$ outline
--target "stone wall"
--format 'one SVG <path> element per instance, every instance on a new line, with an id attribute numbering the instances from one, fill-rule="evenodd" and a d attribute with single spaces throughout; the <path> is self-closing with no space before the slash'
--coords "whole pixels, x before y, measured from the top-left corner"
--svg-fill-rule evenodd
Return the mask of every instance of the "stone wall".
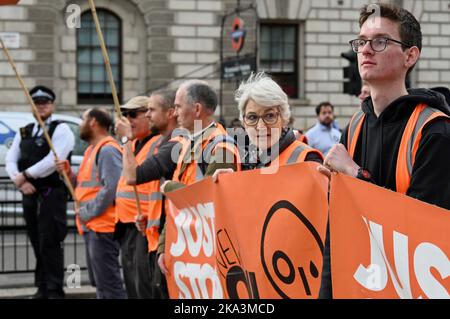
<path id="1" fill-rule="evenodd" d="M 122 77 L 125 101 L 136 94 L 143 94 L 166 85 L 176 87 L 180 80 L 188 78 L 206 78 L 218 91 L 220 87 L 219 74 L 220 44 L 222 15 L 233 10 L 237 2 L 236 0 L 96 0 L 96 7 L 110 9 L 121 18 L 123 25 L 123 64 Z M 343 94 L 343 68 L 348 62 L 339 55 L 351 49 L 347 42 L 357 36 L 359 29 L 357 22 L 359 8 L 365 4 L 366 0 L 241 0 L 241 6 L 256 3 L 260 21 L 298 23 L 300 28 L 299 43 L 299 99 L 291 100 L 296 127 L 306 129 L 315 123 L 314 106 L 322 101 L 331 101 L 335 106 L 340 125 L 344 126 L 359 104 L 358 98 Z M 19 6 L 0 7 L 0 31 L 21 32 L 20 49 L 10 49 L 20 73 L 29 88 L 38 83 L 53 87 L 58 97 L 59 110 L 64 112 L 79 113 L 88 106 L 77 104 L 76 83 L 76 30 L 66 26 L 66 9 L 69 4 L 79 4 L 82 11 L 89 10 L 87 1 L 77 0 L 60 1 L 42 0 L 21 0 Z M 422 24 L 424 36 L 424 47 L 421 59 L 412 75 L 413 85 L 421 87 L 448 86 L 450 81 L 450 0 L 428 1 L 418 0 L 393 1 L 413 12 Z M 25 97 L 3 54 L 0 54 L 0 109 L 5 110 L 29 110 Z M 232 94 L 238 83 L 223 83 L 223 114 L 228 121 L 237 116 L 237 111 Z M 250 12 L 242 14 L 246 24 L 247 33 L 246 45 L 243 54 L 252 52 L 255 41 L 254 33 L 257 22 Z M 224 33 L 225 56 L 233 55 L 228 35 L 231 21 L 227 20 L 224 25 L 228 28 Z"/>

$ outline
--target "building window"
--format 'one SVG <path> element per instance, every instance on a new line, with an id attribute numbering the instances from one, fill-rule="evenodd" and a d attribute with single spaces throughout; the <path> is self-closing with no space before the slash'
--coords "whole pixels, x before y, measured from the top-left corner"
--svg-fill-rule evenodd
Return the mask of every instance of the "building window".
<path id="1" fill-rule="evenodd" d="M 271 75 L 283 89 L 290 98 L 299 98 L 299 87 L 298 83 L 299 79 L 298 64 L 298 25 L 284 24 L 261 24 L 260 33 L 260 69 L 265 71 Z"/>
<path id="2" fill-rule="evenodd" d="M 81 16 L 81 28 L 77 29 L 77 80 L 78 104 L 112 104 L 113 102 L 109 80 L 106 70 L 103 57 L 91 11 L 86 11 Z M 119 17 L 110 11 L 103 9 L 98 9 L 97 12 L 109 57 L 117 92 L 120 102 L 122 99 L 122 76 L 121 72 L 122 66 L 121 21 Z"/>

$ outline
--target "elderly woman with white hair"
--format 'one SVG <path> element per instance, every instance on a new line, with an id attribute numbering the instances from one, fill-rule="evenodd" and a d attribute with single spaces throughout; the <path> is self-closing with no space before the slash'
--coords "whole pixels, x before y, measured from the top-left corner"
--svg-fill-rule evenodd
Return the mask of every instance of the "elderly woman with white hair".
<path id="1" fill-rule="evenodd" d="M 281 87 L 269 76 L 263 72 L 252 74 L 247 81 L 243 81 L 235 93 L 235 97 L 243 124 L 250 141 L 250 145 L 246 148 L 242 166 L 243 170 L 247 170 L 273 166 L 274 165 L 285 165 L 307 161 L 315 161 L 322 164 L 323 157 L 320 152 L 297 140 L 293 130 L 288 127 L 289 120 L 291 113 L 287 95 L 283 91 Z M 218 174 L 229 171 L 224 169 L 216 171 L 213 177 L 213 181 L 217 181 Z"/>

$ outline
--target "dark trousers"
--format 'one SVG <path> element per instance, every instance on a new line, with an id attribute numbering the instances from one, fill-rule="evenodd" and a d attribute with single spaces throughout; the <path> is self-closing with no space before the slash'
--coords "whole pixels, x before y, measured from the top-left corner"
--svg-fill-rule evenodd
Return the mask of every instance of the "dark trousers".
<path id="1" fill-rule="evenodd" d="M 88 264 L 89 275 L 92 285 L 96 287 L 97 299 L 124 299 L 127 297 L 124 289 L 120 272 L 119 257 L 119 244 L 114 238 L 114 233 L 101 233 L 90 231 L 84 233 L 84 238 L 86 242 L 86 252 Z"/>
<path id="2" fill-rule="evenodd" d="M 152 299 L 168 299 L 169 297 L 166 279 L 164 273 L 163 275 L 161 271 L 157 262 L 158 257 L 156 251 L 148 253 L 148 258 L 150 267 L 149 268 L 152 285 Z"/>
<path id="3" fill-rule="evenodd" d="M 139 235 L 134 223 L 120 223 L 120 222 L 116 224 L 115 235 L 118 240 L 120 244 L 121 256 L 121 261 L 124 281 L 127 293 L 129 299 L 138 299 L 137 286 L 136 261 L 136 241 Z"/>
<path id="4" fill-rule="evenodd" d="M 143 299 L 150 299 L 154 298 L 151 273 L 149 260 L 148 255 L 148 245 L 147 238 L 143 234 L 139 233 L 136 239 L 136 249 L 135 253 L 136 259 L 136 283 L 138 298 Z"/>
<path id="5" fill-rule="evenodd" d="M 323 257 L 323 264 L 322 273 L 321 284 L 319 292 L 319 299 L 332 299 L 332 290 L 331 267 L 330 243 L 330 231 L 329 222 L 327 223 L 325 243 Z"/>
<path id="6" fill-rule="evenodd" d="M 67 233 L 67 219 L 66 215 L 67 205 L 67 196 L 65 188 L 45 188 L 41 189 L 32 195 L 23 195 L 22 201 L 24 218 L 26 223 L 27 233 L 33 248 L 36 259 L 35 280 L 35 286 L 44 291 L 62 292 L 63 288 L 64 272 L 64 257 L 63 242 Z"/>

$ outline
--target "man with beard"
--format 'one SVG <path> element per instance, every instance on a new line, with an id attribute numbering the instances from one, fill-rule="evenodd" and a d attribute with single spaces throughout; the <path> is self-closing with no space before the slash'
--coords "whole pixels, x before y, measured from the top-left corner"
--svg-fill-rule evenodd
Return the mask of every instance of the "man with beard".
<path id="1" fill-rule="evenodd" d="M 333 126 L 334 116 L 333 112 L 335 107 L 329 102 L 323 102 L 316 106 L 316 112 L 318 119 L 318 121 L 316 125 L 306 132 L 307 141 L 310 146 L 321 151 L 323 155 L 326 155 L 333 145 L 339 142 L 341 136 L 341 132 Z"/>
<path id="2" fill-rule="evenodd" d="M 122 299 L 127 297 L 124 289 L 120 273 L 119 256 L 119 243 L 114 239 L 115 219 L 115 199 L 117 185 L 122 169 L 122 158 L 121 149 L 117 142 L 109 134 L 109 129 L 112 123 L 110 115 L 104 110 L 94 108 L 86 111 L 83 115 L 83 120 L 80 126 L 80 137 L 90 144 L 86 150 L 76 179 L 66 161 L 58 161 L 57 166 L 58 171 L 66 170 L 76 186 L 75 193 L 80 206 L 76 208 L 78 231 L 83 234 L 86 244 L 86 256 L 91 284 L 97 288 L 97 299 Z"/>
<path id="3" fill-rule="evenodd" d="M 142 207 L 142 216 L 136 216 L 136 226 L 139 231 L 146 234 L 146 236 L 136 236 L 136 253 L 135 257 L 137 298 L 168 298 L 165 280 L 157 266 L 156 252 L 161 227 L 164 223 L 164 210 L 163 197 L 160 191 L 161 181 L 172 178 L 177 163 L 171 157 L 173 148 L 177 145 L 179 139 L 172 134 L 177 125 L 174 106 L 175 90 L 159 90 L 152 93 L 148 100 L 146 117 L 150 124 L 149 128 L 152 132 L 151 145 L 145 157 L 136 152 L 139 137 L 135 133 L 133 126 L 133 120 L 126 117 L 116 122 L 116 132 L 124 143 L 123 177 L 128 185 L 137 185 L 138 191 L 144 188 L 147 195 L 147 205 Z"/>
<path id="4" fill-rule="evenodd" d="M 6 170 L 10 178 L 23 194 L 22 202 L 27 231 L 36 258 L 35 283 L 38 290 L 33 297 L 38 299 L 55 298 L 64 298 L 63 284 L 64 272 L 64 255 L 62 243 L 67 233 L 67 222 L 66 218 L 67 202 L 67 194 L 65 186 L 55 170 L 54 156 L 43 134 L 43 131 L 37 121 L 20 129 L 15 138 L 6 156 Z M 55 95 L 51 89 L 43 86 L 37 86 L 30 90 L 30 94 L 37 108 L 38 113 L 45 124 L 58 158 L 68 159 L 74 147 L 75 139 L 68 125 L 52 119 L 54 108 Z"/>

